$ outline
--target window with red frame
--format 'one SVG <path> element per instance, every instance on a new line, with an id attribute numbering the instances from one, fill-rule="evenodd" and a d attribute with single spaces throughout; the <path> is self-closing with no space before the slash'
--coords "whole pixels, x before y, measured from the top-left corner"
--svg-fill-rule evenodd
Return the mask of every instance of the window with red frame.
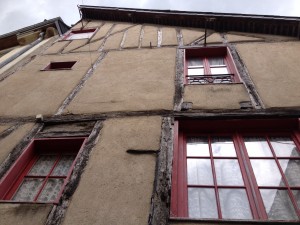
<path id="1" fill-rule="evenodd" d="M 179 123 L 179 131 L 175 137 L 172 182 L 171 217 L 177 217 L 201 219 L 229 220 L 233 219 L 240 220 L 263 220 L 286 221 L 300 221 L 300 150 L 299 141 L 300 136 L 297 120 L 279 121 L 271 121 L 244 121 L 226 122 L 222 121 L 206 122 L 187 122 Z"/>
<path id="2" fill-rule="evenodd" d="M 237 71 L 232 59 L 231 55 L 229 51 L 226 47 L 203 47 L 205 48 L 191 49 L 185 49 L 185 64 L 186 84 L 200 84 L 223 83 L 233 83 L 238 82 L 238 78 Z"/>
<path id="3" fill-rule="evenodd" d="M 70 30 L 72 31 L 68 33 L 64 38 L 64 40 L 72 40 L 83 39 L 87 39 L 91 38 L 96 30 L 97 29 L 84 29 L 80 30 Z"/>
<path id="4" fill-rule="evenodd" d="M 85 141 L 85 138 L 57 138 L 53 139 L 36 139 L 32 141 L 8 172 L 0 182 L 0 199 L 5 201 L 22 202 L 55 203 L 58 203 L 60 197 L 73 169 L 76 157 L 81 150 Z"/>

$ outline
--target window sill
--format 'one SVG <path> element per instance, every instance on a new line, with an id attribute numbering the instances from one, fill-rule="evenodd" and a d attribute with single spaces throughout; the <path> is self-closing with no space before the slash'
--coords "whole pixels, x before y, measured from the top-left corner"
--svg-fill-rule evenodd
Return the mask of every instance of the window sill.
<path id="1" fill-rule="evenodd" d="M 191 224 L 217 224 L 215 223 L 222 224 L 246 224 L 244 225 L 250 224 L 248 225 L 257 224 L 266 224 L 270 225 L 283 224 L 292 225 L 299 224 L 299 221 L 270 221 L 250 220 L 226 220 L 206 219 L 202 219 L 184 218 L 174 217 L 170 217 L 169 220 L 170 224 L 190 225 Z"/>
<path id="2" fill-rule="evenodd" d="M 233 83 L 197 83 L 193 84 L 185 83 L 184 86 L 196 86 L 200 85 L 198 86 L 205 85 L 232 85 L 239 84 L 239 85 L 244 83 L 240 82 L 235 82 Z"/>

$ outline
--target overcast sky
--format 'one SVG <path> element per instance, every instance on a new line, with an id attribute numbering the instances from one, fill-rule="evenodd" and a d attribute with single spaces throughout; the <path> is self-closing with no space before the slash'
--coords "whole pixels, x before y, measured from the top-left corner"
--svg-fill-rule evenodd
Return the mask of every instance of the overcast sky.
<path id="1" fill-rule="evenodd" d="M 136 8 L 159 9 L 190 11 L 209 12 L 234 13 L 246 14 L 273 15 L 300 17 L 300 0 L 34 0 L 0 0 L 0 35 L 30 25 L 41 22 L 45 19 L 51 19 L 60 16 L 66 24 L 70 25 L 76 23 L 79 19 L 79 15 L 77 5 L 91 5 L 100 6 L 123 7 Z"/>

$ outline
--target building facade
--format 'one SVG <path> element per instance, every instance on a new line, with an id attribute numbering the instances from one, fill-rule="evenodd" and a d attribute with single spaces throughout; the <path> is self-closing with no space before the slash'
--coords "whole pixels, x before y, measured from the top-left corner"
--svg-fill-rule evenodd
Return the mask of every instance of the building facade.
<path id="1" fill-rule="evenodd" d="M 48 225 L 105 224 L 153 225 L 162 224 L 247 224 L 272 222 L 277 223 L 300 223 L 300 137 L 299 126 L 300 104 L 299 78 L 300 68 L 300 18 L 228 14 L 221 14 L 79 6 L 82 19 L 67 32 L 54 38 L 39 47 L 0 74 L 0 199 L 0 224 L 44 224 Z"/>

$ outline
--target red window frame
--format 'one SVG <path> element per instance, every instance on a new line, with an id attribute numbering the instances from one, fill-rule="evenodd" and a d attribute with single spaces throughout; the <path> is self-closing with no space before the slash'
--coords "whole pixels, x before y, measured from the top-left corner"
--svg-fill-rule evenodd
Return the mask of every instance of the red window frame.
<path id="1" fill-rule="evenodd" d="M 86 141 L 86 137 L 77 137 L 75 138 L 50 138 L 33 139 L 20 156 L 5 175 L 0 181 L 0 201 L 3 202 L 40 203 L 52 203 L 57 204 L 68 181 L 71 175 L 77 158 L 79 154 L 83 149 L 83 147 Z M 22 183 L 26 178 L 43 179 L 42 184 L 36 194 L 33 201 L 28 201 L 12 200 L 13 197 L 17 192 Z M 63 179 L 63 183 L 57 196 L 54 201 L 38 201 L 38 198 L 44 189 L 49 179 Z M 41 156 L 49 156 L 49 155 L 57 157 L 50 170 L 47 174 L 39 175 L 29 175 L 30 171 Z M 74 156 L 74 160 L 71 165 L 66 175 L 51 175 L 52 172 L 56 167 L 59 161 L 62 156 L 67 156 L 70 155 Z"/>
<path id="2" fill-rule="evenodd" d="M 175 122 L 174 129 L 174 149 L 173 160 L 172 181 L 170 217 L 174 219 L 179 218 L 189 218 L 188 207 L 188 186 L 202 187 L 206 185 L 188 185 L 187 180 L 187 158 L 209 158 L 212 165 L 212 173 L 214 177 L 214 185 L 208 188 L 213 188 L 215 192 L 218 216 L 215 220 L 222 220 L 222 215 L 218 193 L 218 188 L 245 188 L 253 218 L 247 220 L 269 220 L 265 208 L 262 198 L 260 194 L 260 189 L 267 189 L 286 190 L 298 217 L 298 220 L 286 220 L 289 221 L 300 221 L 300 205 L 297 205 L 297 201 L 293 195 L 292 190 L 300 191 L 300 186 L 290 186 L 284 172 L 279 165 L 279 159 L 289 159 L 300 160 L 300 157 L 284 157 L 276 156 L 269 137 L 284 136 L 288 136 L 292 138 L 299 152 L 300 152 L 300 144 L 299 119 L 285 119 L 281 120 L 250 120 L 206 121 L 184 120 Z M 238 160 L 244 183 L 244 186 L 222 186 L 216 184 L 216 173 L 214 169 L 212 158 L 217 159 L 230 159 L 237 158 Z M 273 186 L 259 186 L 256 181 L 255 175 L 250 162 L 251 159 L 262 160 L 268 160 L 273 159 L 276 163 L 285 184 L 283 187 Z M 212 156 L 210 141 L 212 136 L 228 136 L 232 137 L 237 157 L 218 157 Z M 208 138 L 210 157 L 195 157 L 187 156 L 186 151 L 186 141 L 188 136 L 205 136 Z M 272 157 L 249 157 L 243 137 L 265 137 L 272 153 Z"/>
<path id="3" fill-rule="evenodd" d="M 63 61 L 59 62 L 51 62 L 43 69 L 40 71 L 45 71 L 62 70 L 71 70 L 74 65 L 75 65 L 77 61 Z"/>
<path id="4" fill-rule="evenodd" d="M 89 39 L 93 36 L 97 29 L 95 28 L 90 28 L 88 29 L 76 29 L 69 31 L 70 32 L 66 34 L 63 38 L 63 40 L 76 40 L 85 39 Z M 76 38 L 72 39 L 72 35 L 80 34 L 84 34 L 85 33 L 89 33 L 92 34 L 88 37 L 84 38 Z"/>
<path id="5" fill-rule="evenodd" d="M 240 82 L 239 76 L 231 54 L 228 48 L 224 46 L 220 46 L 216 47 L 207 47 L 197 48 L 185 49 L 184 71 L 185 77 L 184 82 L 189 85 L 204 84 L 222 84 L 222 82 L 215 82 L 218 80 L 224 80 L 226 84 L 231 83 L 236 83 Z M 204 75 L 196 75 L 198 76 L 193 75 L 189 76 L 188 73 L 188 58 L 194 58 L 201 59 L 203 62 L 204 71 Z M 221 75 L 211 73 L 211 67 L 208 59 L 215 57 L 222 57 L 228 71 L 228 74 L 219 74 Z"/>

